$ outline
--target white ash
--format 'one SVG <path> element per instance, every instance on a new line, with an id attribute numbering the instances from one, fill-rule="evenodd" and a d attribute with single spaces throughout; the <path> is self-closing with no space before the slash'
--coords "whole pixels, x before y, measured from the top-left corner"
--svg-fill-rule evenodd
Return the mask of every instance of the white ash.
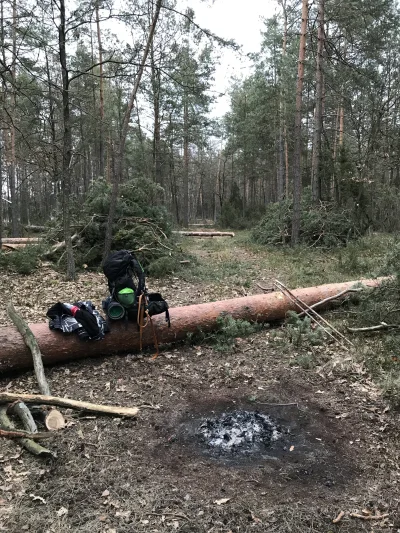
<path id="1" fill-rule="evenodd" d="M 280 438 L 281 434 L 279 428 L 269 416 L 261 414 L 257 412 L 239 411 L 229 413 L 223 413 L 221 416 L 205 420 L 199 427 L 199 433 L 202 439 L 210 447 L 216 450 L 227 452 L 249 452 L 257 450 L 262 446 L 267 447 Z"/>

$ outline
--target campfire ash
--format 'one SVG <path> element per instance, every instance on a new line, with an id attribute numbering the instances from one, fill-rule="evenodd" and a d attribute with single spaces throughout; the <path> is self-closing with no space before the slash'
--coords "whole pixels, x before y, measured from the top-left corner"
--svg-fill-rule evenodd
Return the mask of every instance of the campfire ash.
<path id="1" fill-rule="evenodd" d="M 272 445 L 272 443 L 281 437 L 281 433 L 280 429 L 269 416 L 261 414 L 257 412 L 239 411 L 229 413 L 223 413 L 221 416 L 204 420 L 198 429 L 198 433 L 202 441 L 207 444 L 209 448 L 222 453 L 251 453 Z"/>

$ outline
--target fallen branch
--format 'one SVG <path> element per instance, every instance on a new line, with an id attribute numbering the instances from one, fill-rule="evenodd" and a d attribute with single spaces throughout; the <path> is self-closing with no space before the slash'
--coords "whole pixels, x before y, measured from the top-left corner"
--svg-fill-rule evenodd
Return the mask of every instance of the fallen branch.
<path id="1" fill-rule="evenodd" d="M 350 517 L 356 518 L 364 520 L 380 520 L 389 517 L 389 513 L 386 513 L 378 515 L 364 515 L 357 513 L 350 513 Z"/>
<path id="2" fill-rule="evenodd" d="M 40 239 L 36 237 L 3 237 L 2 239 L 2 243 L 5 244 L 38 244 L 40 241 Z"/>
<path id="3" fill-rule="evenodd" d="M 337 524 L 335 523 L 339 523 L 342 519 L 344 517 L 345 513 L 344 511 L 340 511 L 340 512 L 335 519 L 332 520 L 332 523 Z"/>
<path id="4" fill-rule="evenodd" d="M 46 252 L 44 254 L 45 257 L 51 256 L 53 254 L 66 246 L 65 240 L 61 242 L 57 243 L 54 245 Z M 71 242 L 74 242 L 79 236 L 78 232 L 77 234 L 76 232 L 71 238 Z"/>
<path id="5" fill-rule="evenodd" d="M 48 438 L 51 436 L 46 433 L 30 433 L 25 431 L 19 430 L 6 430 L 0 429 L 0 437 L 3 438 L 15 439 L 16 438 L 27 438 L 33 440 L 39 440 Z"/>
<path id="6" fill-rule="evenodd" d="M 48 449 L 43 447 L 32 439 L 25 436 L 20 436 L 18 442 L 22 446 L 28 451 L 33 454 L 39 456 L 50 457 L 54 457 L 54 454 Z M 0 410 L 0 426 L 3 428 L 2 431 L 15 432 L 15 427 L 7 415 L 7 408 L 3 406 Z M 36 437 L 41 434 L 35 433 Z M 29 433 L 26 435 L 30 435 Z"/>
<path id="7" fill-rule="evenodd" d="M 2 243 L 2 249 L 7 250 L 15 250 L 26 247 L 26 243 Z"/>
<path id="8" fill-rule="evenodd" d="M 347 327 L 346 330 L 352 333 L 363 332 L 371 332 L 391 329 L 395 329 L 400 328 L 400 325 L 394 324 L 387 324 L 383 322 L 381 324 L 374 326 L 357 328 Z"/>
<path id="9" fill-rule="evenodd" d="M 256 283 L 256 284 L 259 288 L 265 292 L 274 292 L 275 290 L 275 288 L 273 287 L 264 287 L 258 283 Z"/>
<path id="10" fill-rule="evenodd" d="M 7 412 L 10 412 L 16 415 L 21 421 L 25 429 L 29 433 L 38 433 L 38 429 L 31 413 L 25 403 L 19 401 L 15 402 L 8 407 Z"/>
<path id="11" fill-rule="evenodd" d="M 213 232 L 205 231 L 207 232 L 185 231 L 174 231 L 171 233 L 173 233 L 185 236 L 202 237 L 210 237 L 219 236 L 234 237 L 236 233 L 230 232 Z"/>
<path id="12" fill-rule="evenodd" d="M 298 408 L 298 402 L 286 403 L 273 403 L 255 402 L 259 405 L 263 405 L 276 407 L 293 406 L 297 406 Z"/>
<path id="13" fill-rule="evenodd" d="M 7 311 L 8 315 L 13 322 L 19 332 L 22 336 L 26 345 L 28 346 L 31 352 L 33 360 L 34 369 L 41 394 L 46 395 L 50 395 L 50 389 L 45 376 L 41 351 L 34 335 L 27 324 L 15 309 L 12 302 L 10 301 L 7 306 Z"/>
<path id="14" fill-rule="evenodd" d="M 359 292 L 363 290 L 360 288 L 350 288 L 352 289 L 347 289 L 343 291 L 342 291 L 335 295 L 324 299 L 319 302 L 316 303 L 309 307 L 313 310 L 318 307 L 336 299 L 348 293 L 350 293 Z M 301 317 L 305 315 L 305 311 L 299 313 L 298 316 Z"/>
<path id="15" fill-rule="evenodd" d="M 87 402 L 52 396 L 43 395 L 2 392 L 0 395 L 0 404 L 5 403 L 10 403 L 16 401 L 22 401 L 26 403 L 42 404 L 47 405 L 54 405 L 95 413 L 109 414 L 117 416 L 136 417 L 139 410 L 137 407 L 126 407 L 103 405 L 95 404 Z"/>

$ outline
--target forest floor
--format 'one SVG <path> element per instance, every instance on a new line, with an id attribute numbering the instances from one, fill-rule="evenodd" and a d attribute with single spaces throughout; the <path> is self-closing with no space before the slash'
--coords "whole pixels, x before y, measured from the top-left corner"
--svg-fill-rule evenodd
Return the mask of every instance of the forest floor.
<path id="1" fill-rule="evenodd" d="M 335 343 L 314 347 L 306 343 L 296 346 L 290 343 L 283 327 L 267 328 L 223 346 L 216 343 L 168 345 L 154 361 L 146 353 L 88 359 L 48 368 L 46 374 L 53 394 L 102 403 L 143 406 L 136 421 L 81 415 L 66 411 L 67 426 L 48 445 L 58 453 L 55 460 L 36 459 L 10 441 L 3 441 L 0 452 L 0 531 L 45 533 L 62 532 L 103 533 L 162 532 L 166 531 L 223 533 L 250 532 L 400 532 L 400 453 L 399 414 L 386 402 L 378 383 L 362 363 L 365 344 L 375 339 L 354 338 L 355 348 L 348 352 Z M 262 292 L 256 284 L 269 286 L 276 277 L 292 288 L 377 275 L 389 242 L 381 236 L 373 236 L 340 251 L 262 249 L 248 243 L 245 232 L 232 239 L 185 240 L 182 245 L 194 258 L 178 275 L 161 280 L 148 279 L 149 289 L 159 289 L 172 306 L 204 302 Z M 76 283 L 67 283 L 49 266 L 43 265 L 37 273 L 24 277 L 0 273 L 0 326 L 9 323 L 4 311 L 6 302 L 12 297 L 17 310 L 29 321 L 44 321 L 47 308 L 58 300 L 90 299 L 98 306 L 107 289 L 103 275 L 83 272 Z M 193 433 L 204 419 L 239 410 L 254 411 L 270 416 L 282 430 L 283 437 L 266 453 L 243 456 L 211 453 Z M 33 372 L 0 378 L 0 388 L 18 392 L 38 392 Z M 347 314 L 340 308 L 327 316 L 341 328 Z M 338 524 L 331 523 L 341 510 L 347 513 Z M 352 511 L 366 518 L 351 517 Z"/>

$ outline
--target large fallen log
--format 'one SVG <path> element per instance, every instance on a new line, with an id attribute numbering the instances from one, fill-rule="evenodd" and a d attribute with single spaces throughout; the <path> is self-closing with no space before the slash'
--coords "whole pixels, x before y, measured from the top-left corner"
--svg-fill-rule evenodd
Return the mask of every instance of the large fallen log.
<path id="1" fill-rule="evenodd" d="M 234 318 L 262 322 L 271 322 L 283 319 L 288 310 L 298 311 L 296 304 L 280 292 L 270 293 L 170 309 L 171 327 L 167 328 L 163 314 L 153 318 L 159 342 L 168 343 L 184 339 L 190 333 L 211 331 L 216 328 L 217 318 L 222 314 L 229 314 Z M 140 340 L 136 324 L 122 321 L 111 324 L 111 333 L 106 334 L 105 339 L 99 342 L 81 342 L 75 334 L 68 335 L 49 329 L 47 323 L 28 324 L 38 342 L 45 365 L 87 357 L 139 351 Z M 18 369 L 33 368 L 32 355 L 14 326 L 2 326 L 0 330 L 0 372 L 7 372 Z M 357 281 L 346 282 L 292 290 L 294 295 L 310 306 L 320 301 L 331 297 L 354 286 Z M 151 328 L 144 328 L 142 342 L 144 347 L 153 345 L 153 337 Z M 378 286 L 382 280 L 361 280 L 366 287 Z"/>
<path id="2" fill-rule="evenodd" d="M 178 234 L 183 236 L 204 237 L 218 237 L 216 236 L 223 237 L 225 236 L 234 237 L 236 233 L 230 232 L 208 231 L 173 231 L 173 233 Z"/>
<path id="3" fill-rule="evenodd" d="M 5 250 L 16 250 L 22 248 L 24 248 L 28 245 L 25 243 L 2 243 L 2 244 L 1 248 Z M 36 242 L 35 244 L 37 244 Z"/>
<path id="4" fill-rule="evenodd" d="M 39 238 L 35 237 L 3 237 L 2 239 L 2 243 L 7 244 L 36 244 L 41 241 L 40 240 Z"/>

